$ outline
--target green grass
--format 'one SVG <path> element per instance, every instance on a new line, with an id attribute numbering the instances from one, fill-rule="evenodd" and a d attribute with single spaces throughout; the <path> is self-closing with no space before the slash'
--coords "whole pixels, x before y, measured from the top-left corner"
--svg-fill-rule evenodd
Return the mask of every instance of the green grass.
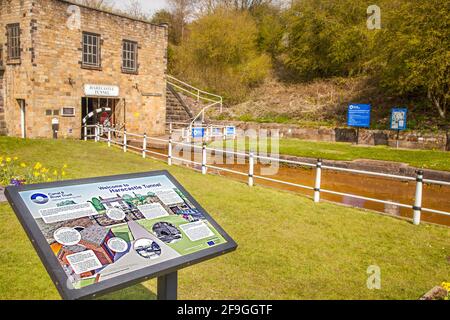
<path id="1" fill-rule="evenodd" d="M 125 154 L 117 148 L 108 149 L 104 144 L 76 141 L 24 140 L 9 138 L 0 138 L 0 155 L 18 156 L 25 161 L 40 161 L 47 166 L 59 167 L 64 163 L 68 164 L 68 178 L 77 178 L 146 171 L 160 169 L 168 169 L 239 244 L 237 251 L 183 270 L 179 272 L 179 298 L 184 299 L 416 299 L 435 285 L 450 279 L 450 266 L 447 260 L 450 255 L 450 228 L 427 225 L 414 226 L 408 222 L 368 212 L 327 203 L 315 204 L 307 198 L 291 193 L 260 187 L 249 188 L 245 184 L 222 177 L 210 175 L 204 176 L 189 169 L 178 167 L 167 167 L 164 163 L 149 159 L 145 160 L 134 154 Z M 0 299 L 57 299 L 59 296 L 15 216 L 8 204 L 0 204 L 0 232 L 2 239 L 0 250 Z M 151 280 L 104 297 L 111 299 L 155 299 L 155 281 Z M 366 270 L 371 265 L 378 265 L 381 269 L 382 290 L 368 290 L 366 286 L 367 275 Z"/>
<path id="2" fill-rule="evenodd" d="M 385 146 L 363 146 L 353 145 L 349 143 L 331 142 L 322 142 L 308 141 L 297 139 L 283 138 L 279 140 L 279 153 L 285 155 L 297 156 L 301 157 L 320 158 L 330 160 L 339 160 L 350 161 L 360 159 L 381 160 L 405 163 L 418 168 L 439 170 L 450 171 L 450 152 L 434 150 L 413 150 L 397 149 Z M 216 146 L 222 146 L 222 141 L 213 143 Z M 236 144 L 243 147 L 243 143 L 237 141 Z M 270 139 L 269 143 L 267 148 L 270 150 Z M 248 141 L 246 147 L 248 150 Z M 230 143 L 226 142 L 224 145 Z M 264 148 L 266 146 L 260 145 Z"/>

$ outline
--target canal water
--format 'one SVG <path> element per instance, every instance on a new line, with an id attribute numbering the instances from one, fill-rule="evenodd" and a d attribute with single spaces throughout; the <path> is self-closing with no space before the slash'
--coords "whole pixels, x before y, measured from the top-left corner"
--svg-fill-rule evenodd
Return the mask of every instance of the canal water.
<path id="1" fill-rule="evenodd" d="M 396 202 L 413 206 L 416 186 L 416 181 L 401 181 L 387 178 L 322 169 L 322 189 L 334 191 L 383 200 Z M 405 217 L 412 219 L 413 213 L 412 209 L 358 199 L 352 197 L 328 194 L 321 192 L 321 199 L 356 207 L 368 209 L 395 216 Z M 315 179 L 315 168 L 296 167 L 280 164 L 275 174 L 267 176 L 269 178 L 313 187 Z M 424 184 L 423 195 L 423 207 L 450 212 L 450 187 L 431 184 Z M 314 191 L 284 184 L 255 178 L 255 184 L 291 191 L 312 197 Z M 248 163 L 239 158 L 240 165 L 231 159 L 226 160 L 224 156 L 222 164 L 211 164 L 210 160 L 207 164 L 248 174 Z M 422 221 L 450 226 L 450 216 L 445 215 L 422 212 Z M 208 172 L 247 182 L 247 177 L 233 173 L 209 168 Z M 255 162 L 255 175 L 264 175 L 262 171 L 270 169 L 269 165 Z M 192 152 L 190 160 L 201 163 L 201 150 L 197 149 L 197 153 Z M 150 151 L 167 154 L 167 150 L 149 148 Z M 183 151 L 174 152 L 173 156 L 183 158 Z M 200 165 L 184 164 L 197 170 L 201 170 Z M 180 161 L 174 160 L 174 164 L 181 164 Z M 208 159 L 212 158 L 208 152 Z M 165 160 L 166 158 L 158 157 Z"/>

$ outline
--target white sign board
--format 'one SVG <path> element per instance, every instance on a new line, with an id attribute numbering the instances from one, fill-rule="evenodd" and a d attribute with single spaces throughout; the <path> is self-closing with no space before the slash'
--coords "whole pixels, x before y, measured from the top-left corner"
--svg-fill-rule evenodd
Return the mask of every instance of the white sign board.
<path id="1" fill-rule="evenodd" d="M 108 85 L 107 85 L 86 84 L 85 86 L 84 84 L 84 92 L 86 96 L 103 97 L 118 97 L 119 95 L 119 91 L 120 91 L 118 86 Z"/>

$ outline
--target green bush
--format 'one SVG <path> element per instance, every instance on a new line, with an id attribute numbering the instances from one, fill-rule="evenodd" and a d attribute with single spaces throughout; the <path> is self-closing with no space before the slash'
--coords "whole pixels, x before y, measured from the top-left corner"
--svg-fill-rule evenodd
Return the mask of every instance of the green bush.
<path id="1" fill-rule="evenodd" d="M 175 48 L 173 58 L 173 70 L 175 74 L 201 87 L 223 95 L 231 102 L 236 102 L 242 100 L 250 88 L 263 80 L 267 75 L 271 67 L 270 58 L 266 55 L 259 52 L 257 46 L 258 31 L 255 21 L 248 13 L 228 10 L 219 10 L 213 14 L 205 16 L 192 23 L 189 29 L 189 35 L 183 44 Z"/>
<path id="2" fill-rule="evenodd" d="M 448 122 L 448 117 L 446 112 L 450 91 L 450 45 L 449 2 L 438 0 L 417 1 L 419 2 L 399 1 L 400 5 L 393 7 L 385 17 L 385 25 L 377 39 L 377 54 L 374 60 L 378 65 L 379 75 L 382 87 L 387 89 L 388 93 L 395 95 L 409 95 L 413 94 L 428 97 L 430 106 L 434 106 L 440 117 Z"/>
<path id="3" fill-rule="evenodd" d="M 320 77 L 345 76 L 361 73 L 365 62 L 372 46 L 372 42 L 366 24 L 365 18 L 367 6 L 364 1 L 350 0 L 337 1 L 325 0 L 320 1 L 307 0 L 296 3 L 287 13 L 287 23 L 288 43 L 284 51 L 283 61 L 298 77 L 309 79 Z"/>

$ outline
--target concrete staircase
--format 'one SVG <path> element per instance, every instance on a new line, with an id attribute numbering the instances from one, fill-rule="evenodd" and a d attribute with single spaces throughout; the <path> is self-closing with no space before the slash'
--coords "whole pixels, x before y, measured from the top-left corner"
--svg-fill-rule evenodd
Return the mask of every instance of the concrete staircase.
<path id="1" fill-rule="evenodd" d="M 166 121 L 168 126 L 170 122 L 174 123 L 179 122 L 184 123 L 188 123 L 192 120 L 194 116 L 192 111 L 187 104 L 181 95 L 169 84 L 167 84 L 166 95 Z"/>
<path id="2" fill-rule="evenodd" d="M 0 136 L 5 136 L 7 135 L 7 131 L 5 118 L 5 114 L 4 103 L 5 105 L 4 96 L 4 70 L 1 69 L 1 64 L 0 67 Z"/>
<path id="3" fill-rule="evenodd" d="M 206 122 L 206 111 L 220 107 L 220 112 L 222 111 L 223 101 L 223 97 L 205 91 L 180 80 L 170 75 L 167 75 L 167 83 L 166 106 L 167 115 L 166 119 L 167 123 L 166 129 L 168 132 L 171 124 L 173 129 L 189 128 L 194 121 L 197 126 L 200 122 L 203 126 Z"/>

